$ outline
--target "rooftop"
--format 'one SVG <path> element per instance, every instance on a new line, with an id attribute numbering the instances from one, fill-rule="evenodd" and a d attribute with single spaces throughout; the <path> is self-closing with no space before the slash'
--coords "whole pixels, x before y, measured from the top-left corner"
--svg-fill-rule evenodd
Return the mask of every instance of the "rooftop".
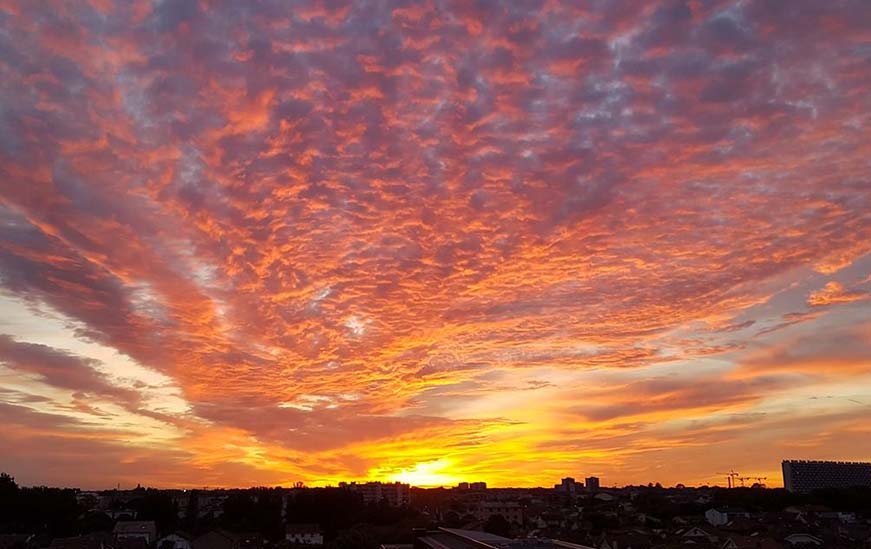
<path id="1" fill-rule="evenodd" d="M 156 530 L 156 525 L 154 521 L 120 521 L 115 525 L 114 532 L 117 533 L 148 533 Z"/>
<path id="2" fill-rule="evenodd" d="M 563 549 L 593 549 L 589 547 L 556 540 L 535 538 L 529 539 L 511 539 L 479 531 L 444 528 L 440 528 L 436 531 L 427 532 L 417 540 L 424 543 L 426 547 L 434 549 Z"/>

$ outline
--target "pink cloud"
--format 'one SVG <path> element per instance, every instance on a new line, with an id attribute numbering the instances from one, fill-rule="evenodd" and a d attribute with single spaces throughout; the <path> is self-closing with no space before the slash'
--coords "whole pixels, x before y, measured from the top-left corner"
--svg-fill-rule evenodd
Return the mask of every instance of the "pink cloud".
<path id="1" fill-rule="evenodd" d="M 635 400 L 610 395 L 584 409 L 570 398 L 560 402 L 574 418 L 673 417 L 688 409 L 711 415 L 789 397 L 798 385 L 758 375 L 813 376 L 834 363 L 840 380 L 860 378 L 868 344 L 851 329 L 868 319 L 839 317 L 819 306 L 859 300 L 863 289 L 830 283 L 806 297 L 813 311 L 798 312 L 786 289 L 865 264 L 871 249 L 868 117 L 871 107 L 867 43 L 868 3 L 715 4 L 606 2 L 596 6 L 524 3 L 419 5 L 308 2 L 290 11 L 283 2 L 163 2 L 146 9 L 103 1 L 48 10 L 34 2 L 7 2 L 0 17 L 0 101 L 0 285 L 5 295 L 69 319 L 68 338 L 103 346 L 171 379 L 188 408 L 175 416 L 156 412 L 94 369 L 94 357 L 79 357 L 34 333 L 11 332 L 0 346 L 0 361 L 38 383 L 123 404 L 127 413 L 179 430 L 172 464 L 227 483 L 234 472 L 207 454 L 221 436 L 239 442 L 236 456 L 276 454 L 268 472 L 236 460 L 252 477 L 274 480 L 308 472 L 276 463 L 306 463 L 319 481 L 384 466 L 392 439 L 408 442 L 394 454 L 405 465 L 480 431 L 470 448 L 493 449 L 521 422 L 504 403 L 520 383 L 487 384 L 487 376 L 569 376 L 577 384 L 590 372 L 681 368 L 716 359 L 739 372 L 727 383 L 712 375 L 673 389 L 631 387 Z M 603 449 L 650 452 L 656 438 L 624 438 L 619 430 L 601 432 Z M 19 464 L 45 444 L 24 415 L 15 453 Z M 574 439 L 546 421 L 516 449 Z M 807 326 L 839 334 L 840 348 L 819 339 L 784 343 Z M 700 427 L 663 438 L 678 447 L 707 436 Z M 481 474 L 513 479 L 507 461 Z M 22 387 L 0 387 L 0 403 L 26 405 L 9 397 Z M 480 455 L 457 450 L 457 467 L 478 462 Z M 487 412 L 469 412 L 468 400 L 488 402 Z M 525 471 L 528 483 L 544 482 L 543 472 Z M 552 390 L 552 380 L 542 379 L 534 395 Z M 76 413 L 99 412 L 80 399 Z M 528 416 L 550 416 L 542 402 Z"/>

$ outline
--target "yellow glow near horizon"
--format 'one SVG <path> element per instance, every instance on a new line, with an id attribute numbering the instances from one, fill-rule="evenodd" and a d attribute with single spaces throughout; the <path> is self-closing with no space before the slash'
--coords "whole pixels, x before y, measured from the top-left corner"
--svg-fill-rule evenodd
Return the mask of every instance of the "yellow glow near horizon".
<path id="1" fill-rule="evenodd" d="M 446 458 L 433 461 L 418 463 L 412 468 L 407 468 L 387 478 L 392 481 L 402 482 L 421 487 L 435 487 L 455 484 L 461 479 L 444 470 L 450 466 L 450 462 Z"/>

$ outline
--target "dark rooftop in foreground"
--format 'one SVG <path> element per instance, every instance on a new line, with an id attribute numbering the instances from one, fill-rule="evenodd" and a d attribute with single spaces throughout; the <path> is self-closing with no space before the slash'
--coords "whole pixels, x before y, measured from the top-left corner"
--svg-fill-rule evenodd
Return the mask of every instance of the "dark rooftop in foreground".
<path id="1" fill-rule="evenodd" d="M 480 531 L 445 528 L 440 528 L 436 530 L 422 532 L 420 536 L 415 539 L 414 549 L 552 549 L 592 549 L 590 547 L 557 540 L 535 538 L 531 539 L 512 539 Z"/>

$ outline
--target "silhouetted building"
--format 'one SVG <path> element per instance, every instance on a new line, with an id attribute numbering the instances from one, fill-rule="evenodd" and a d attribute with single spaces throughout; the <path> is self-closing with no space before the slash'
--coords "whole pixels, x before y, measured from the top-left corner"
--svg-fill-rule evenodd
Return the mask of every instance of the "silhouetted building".
<path id="1" fill-rule="evenodd" d="M 157 540 L 157 531 L 155 521 L 118 521 L 115 526 L 113 533 L 117 539 L 134 538 L 144 539 L 146 546 Z"/>
<path id="2" fill-rule="evenodd" d="M 499 501 L 484 501 L 479 504 L 476 515 L 478 519 L 485 522 L 493 516 L 500 515 L 510 523 L 515 524 L 523 524 L 523 510 L 520 504 L 515 502 Z"/>
<path id="3" fill-rule="evenodd" d="M 289 542 L 295 544 L 320 546 L 323 545 L 323 534 L 318 524 L 289 524 L 286 528 L 286 534 L 285 539 Z"/>
<path id="4" fill-rule="evenodd" d="M 594 476 L 586 477 L 586 486 L 587 490 L 591 491 L 595 491 L 599 490 L 600 486 L 600 479 Z"/>
<path id="5" fill-rule="evenodd" d="M 177 533 L 170 534 L 157 541 L 157 549 L 192 549 L 192 537 L 188 534 L 181 532 L 175 532 Z"/>
<path id="6" fill-rule="evenodd" d="M 340 486 L 361 495 L 364 503 L 378 503 L 384 500 L 390 505 L 396 507 L 408 505 L 410 494 L 410 485 L 398 482 L 393 483 L 371 482 L 359 484 L 352 482 L 349 484 L 343 482 Z"/>
<path id="7" fill-rule="evenodd" d="M 750 517 L 750 513 L 740 508 L 729 507 L 709 508 L 705 514 L 706 521 L 713 526 L 722 526 L 731 522 L 738 518 L 745 518 Z"/>
<path id="8" fill-rule="evenodd" d="M 51 541 L 50 549 L 109 549 L 114 548 L 115 540 L 113 536 L 106 532 L 96 532 L 80 536 L 61 538 L 56 538 Z"/>
<path id="9" fill-rule="evenodd" d="M 240 549 L 241 544 L 238 536 L 222 530 L 212 530 L 196 538 L 193 542 L 193 549 Z"/>
<path id="10" fill-rule="evenodd" d="M 583 483 L 576 482 L 574 478 L 570 477 L 565 478 L 561 479 L 561 483 L 554 486 L 555 490 L 557 490 L 569 494 L 574 494 L 580 491 L 584 487 Z"/>
<path id="11" fill-rule="evenodd" d="M 866 486 L 871 487 L 871 463 L 859 462 L 787 460 L 783 460 L 782 465 L 784 487 L 790 492 L 809 492 L 816 489 L 825 488 L 847 488 L 859 486 Z"/>
<path id="12" fill-rule="evenodd" d="M 468 490 L 469 488 L 469 483 L 467 482 L 461 482 L 457 484 L 457 489 L 462 490 Z"/>
<path id="13" fill-rule="evenodd" d="M 483 490 L 487 488 L 487 486 L 486 482 L 473 482 L 469 484 L 469 489 L 474 490 Z"/>

